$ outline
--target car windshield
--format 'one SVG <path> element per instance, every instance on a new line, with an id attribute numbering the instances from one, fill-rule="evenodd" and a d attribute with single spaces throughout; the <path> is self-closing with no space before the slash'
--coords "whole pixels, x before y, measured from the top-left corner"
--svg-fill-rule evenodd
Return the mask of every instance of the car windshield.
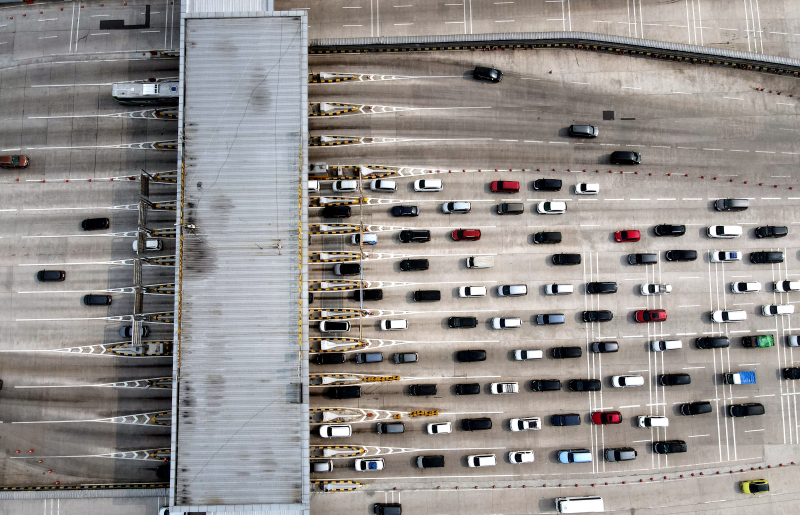
<path id="1" fill-rule="evenodd" d="M 17 155 L 11 157 L 11 164 L 14 165 L 18 165 L 19 163 L 19 156 L 15 156 Z"/>

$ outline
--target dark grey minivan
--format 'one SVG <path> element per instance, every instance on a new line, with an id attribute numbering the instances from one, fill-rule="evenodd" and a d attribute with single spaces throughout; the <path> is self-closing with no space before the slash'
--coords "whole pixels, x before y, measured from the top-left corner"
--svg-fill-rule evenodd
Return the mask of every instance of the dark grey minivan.
<path id="1" fill-rule="evenodd" d="M 599 131 L 598 127 L 589 125 L 571 125 L 569 128 L 569 135 L 573 137 L 595 138 L 599 135 Z"/>

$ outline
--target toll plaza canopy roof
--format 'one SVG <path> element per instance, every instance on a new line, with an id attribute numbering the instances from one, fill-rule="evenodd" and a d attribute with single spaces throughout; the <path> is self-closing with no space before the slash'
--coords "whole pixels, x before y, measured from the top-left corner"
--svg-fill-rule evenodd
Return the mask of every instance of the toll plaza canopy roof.
<path id="1" fill-rule="evenodd" d="M 173 399 L 171 504 L 177 513 L 227 511 L 309 513 L 307 361 L 302 359 L 304 317 L 301 313 L 301 230 L 304 219 L 301 186 L 307 147 L 307 22 L 303 12 L 194 12 L 188 8 L 182 15 L 180 80 L 183 93 L 180 114 L 179 165 L 184 165 L 178 215 L 181 239 L 178 270 L 180 290 L 176 298 L 176 330 L 175 375 L 177 382 Z"/>

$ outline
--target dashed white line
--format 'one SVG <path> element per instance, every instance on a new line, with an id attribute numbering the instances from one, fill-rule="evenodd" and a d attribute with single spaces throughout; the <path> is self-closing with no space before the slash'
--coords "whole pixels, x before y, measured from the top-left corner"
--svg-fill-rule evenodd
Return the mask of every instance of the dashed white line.
<path id="1" fill-rule="evenodd" d="M 671 148 L 671 146 L 655 145 L 651 145 L 651 148 L 667 148 L 667 149 Z"/>
<path id="2" fill-rule="evenodd" d="M 703 148 L 703 150 L 708 151 L 722 151 L 725 149 L 717 148 Z"/>
<path id="3" fill-rule="evenodd" d="M 754 152 L 759 153 L 763 153 L 774 154 L 777 152 L 771 151 L 763 151 L 757 150 Z"/>
<path id="4" fill-rule="evenodd" d="M 620 88 L 625 89 L 641 90 L 643 88 L 639 87 L 633 87 L 623 86 Z"/>
<path id="5" fill-rule="evenodd" d="M 680 305 L 679 307 L 681 308 L 692 307 L 698 307 L 701 305 Z"/>
<path id="6" fill-rule="evenodd" d="M 524 142 L 529 143 L 543 143 L 543 141 L 535 140 L 524 140 Z"/>
<path id="7" fill-rule="evenodd" d="M 709 434 L 706 434 L 702 435 L 691 435 L 687 436 L 690 438 L 699 437 L 705 437 L 710 436 Z"/>
<path id="8" fill-rule="evenodd" d="M 495 23 L 504 23 L 515 22 L 515 20 L 495 20 Z"/>
<path id="9" fill-rule="evenodd" d="M 657 198 L 657 201 L 672 201 L 677 200 L 674 198 Z"/>
<path id="10" fill-rule="evenodd" d="M 725 96 L 722 98 L 734 100 L 738 100 L 742 101 L 745 99 L 736 97 L 729 97 Z"/>
<path id="11" fill-rule="evenodd" d="M 681 149 L 690 149 L 695 150 L 698 148 L 696 147 L 685 147 L 679 146 L 676 148 Z"/>
<path id="12" fill-rule="evenodd" d="M 762 429 L 747 430 L 743 431 L 746 433 L 753 432 L 760 432 L 765 430 L 762 428 Z"/>
<path id="13" fill-rule="evenodd" d="M 590 83 L 585 82 L 581 82 L 571 81 L 572 84 L 589 85 Z"/>

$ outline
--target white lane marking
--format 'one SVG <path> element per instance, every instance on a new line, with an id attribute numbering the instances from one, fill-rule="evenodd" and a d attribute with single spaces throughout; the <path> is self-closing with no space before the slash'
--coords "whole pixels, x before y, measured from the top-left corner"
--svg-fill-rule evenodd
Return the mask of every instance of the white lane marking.
<path id="1" fill-rule="evenodd" d="M 572 84 L 588 85 L 591 84 L 587 82 L 583 82 L 571 81 Z"/>
<path id="2" fill-rule="evenodd" d="M 639 405 L 627 405 L 625 406 L 620 406 L 619 409 L 633 408 L 637 408 L 641 406 Z"/>
<path id="3" fill-rule="evenodd" d="M 515 22 L 515 20 L 496 20 L 493 22 L 498 23 L 506 23 Z"/>
<path id="4" fill-rule="evenodd" d="M 726 96 L 722 98 L 726 98 L 724 99 L 738 100 L 742 101 L 744 100 L 743 98 L 733 97 L 728 97 Z"/>
<path id="5" fill-rule="evenodd" d="M 706 437 L 711 435 L 709 434 L 706 434 L 702 435 L 691 435 L 687 436 L 690 438 L 699 437 Z"/>
<path id="6" fill-rule="evenodd" d="M 633 87 L 623 86 L 620 88 L 625 89 L 641 90 L 643 88 L 639 87 Z"/>
<path id="7" fill-rule="evenodd" d="M 725 149 L 715 148 L 703 148 L 703 150 L 708 151 L 722 151 Z"/>
<path id="8" fill-rule="evenodd" d="M 747 430 L 743 431 L 746 433 L 753 432 L 760 432 L 765 430 L 762 428 L 762 429 Z"/>

